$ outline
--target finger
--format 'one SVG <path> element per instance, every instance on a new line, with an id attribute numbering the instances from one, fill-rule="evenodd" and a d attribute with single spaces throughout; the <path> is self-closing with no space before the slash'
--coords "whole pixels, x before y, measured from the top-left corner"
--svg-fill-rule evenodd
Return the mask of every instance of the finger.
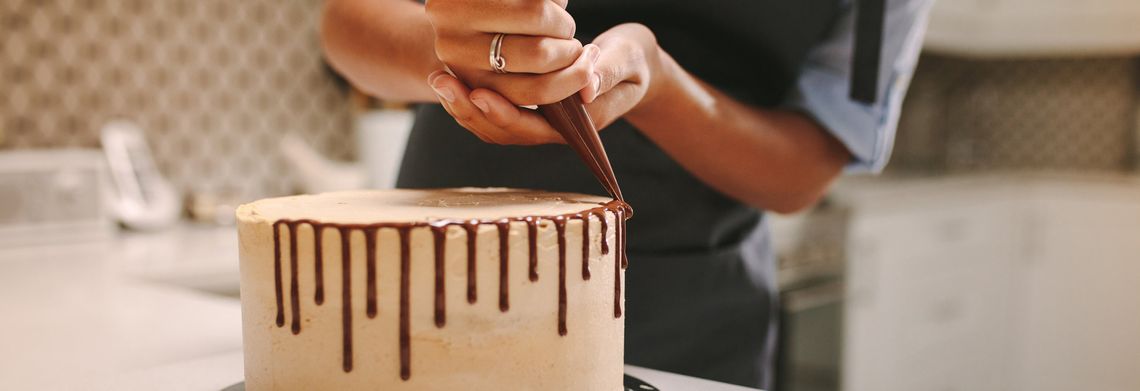
<path id="1" fill-rule="evenodd" d="M 457 117 L 455 110 L 450 102 L 443 101 L 439 102 L 444 109 L 456 122 L 458 124 L 485 143 L 495 144 L 496 141 L 482 133 L 479 129 L 472 126 L 469 122 L 461 120 Z"/>
<path id="2" fill-rule="evenodd" d="M 429 80 L 429 85 L 439 95 L 441 103 L 446 111 L 461 125 L 470 131 L 484 142 L 502 144 L 500 140 L 504 138 L 505 132 L 490 124 L 482 113 L 468 98 L 470 92 L 465 85 L 449 74 L 442 72 L 434 72 Z"/>
<path id="3" fill-rule="evenodd" d="M 562 39 L 546 37 L 511 35 L 503 36 L 501 56 L 506 62 L 505 71 L 515 73 L 547 73 L 559 70 L 570 66 L 583 54 L 584 48 L 581 42 L 575 39 Z M 490 62 L 488 57 L 487 63 L 489 68 Z"/>
<path id="4" fill-rule="evenodd" d="M 512 73 L 548 73 L 570 66 L 582 54 L 583 46 L 577 39 L 562 39 L 538 36 L 506 35 L 503 39 L 500 56 L 506 61 L 505 70 Z M 489 58 L 491 44 L 494 34 L 486 33 L 478 33 L 464 37 L 446 37 L 438 39 L 436 43 L 437 54 L 444 63 L 458 65 L 463 68 L 492 71 Z"/>
<path id="5" fill-rule="evenodd" d="M 461 120 L 455 118 L 455 115 L 449 103 L 441 103 L 447 113 L 451 115 L 456 122 L 458 124 L 482 141 L 482 142 L 490 144 L 497 144 L 497 142 L 491 138 L 488 137 L 468 123 L 460 121 Z"/>
<path id="6" fill-rule="evenodd" d="M 641 99 L 644 94 L 644 88 L 633 83 L 625 82 L 617 85 L 604 94 L 597 97 L 594 102 L 586 105 L 587 109 L 591 117 L 595 122 L 595 126 L 600 130 L 611 124 L 626 113 L 630 111 Z"/>
<path id="7" fill-rule="evenodd" d="M 599 49 L 593 45 L 587 45 L 580 56 L 569 66 L 557 71 L 537 75 L 529 74 L 509 74 L 489 76 L 480 81 L 479 87 L 487 88 L 498 92 L 516 105 L 522 106 L 547 104 L 556 102 L 576 93 L 587 85 L 594 68 L 594 63 L 597 59 Z"/>
<path id="8" fill-rule="evenodd" d="M 496 144 L 512 144 L 513 136 L 507 131 L 496 126 L 488 121 L 483 111 L 477 107 L 473 101 L 468 97 L 468 90 L 456 79 L 449 75 L 436 80 L 436 84 L 444 88 L 458 88 L 462 94 L 458 95 L 453 101 L 448 103 L 447 107 L 449 111 L 459 124 L 473 133 L 485 142 Z"/>
<path id="9" fill-rule="evenodd" d="M 611 41 L 600 46 L 600 54 L 593 73 L 586 88 L 580 92 L 580 96 L 585 103 L 591 103 L 600 96 L 606 93 L 621 83 L 628 82 L 641 83 L 638 60 L 628 54 L 633 50 L 623 42 Z"/>
<path id="10" fill-rule="evenodd" d="M 470 99 L 480 107 L 485 109 L 485 115 L 489 122 L 506 131 L 509 135 L 509 139 L 503 141 L 511 144 L 524 145 L 559 143 L 565 142 L 559 133 L 553 129 L 545 119 L 535 111 L 518 107 L 496 92 L 485 89 L 476 89 L 470 94 Z"/>
<path id="11" fill-rule="evenodd" d="M 483 1 L 475 7 L 465 1 L 444 1 L 428 1 L 425 5 L 426 14 L 437 31 L 449 31 L 454 25 L 456 31 L 479 31 L 489 33 L 502 33 L 551 37 L 565 39 L 573 38 L 576 28 L 574 20 L 563 7 L 551 1 L 517 0 Z"/>

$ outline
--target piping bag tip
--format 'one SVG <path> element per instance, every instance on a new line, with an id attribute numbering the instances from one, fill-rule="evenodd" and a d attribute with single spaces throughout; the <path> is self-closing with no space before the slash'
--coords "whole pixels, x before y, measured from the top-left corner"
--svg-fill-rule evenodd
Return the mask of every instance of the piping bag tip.
<path id="1" fill-rule="evenodd" d="M 567 143 L 587 165 L 608 193 L 614 198 L 626 205 L 626 218 L 632 215 L 632 210 L 625 201 L 597 130 L 584 104 L 577 95 L 573 95 L 555 104 L 539 105 L 538 110 L 556 130 L 560 133 Z"/>

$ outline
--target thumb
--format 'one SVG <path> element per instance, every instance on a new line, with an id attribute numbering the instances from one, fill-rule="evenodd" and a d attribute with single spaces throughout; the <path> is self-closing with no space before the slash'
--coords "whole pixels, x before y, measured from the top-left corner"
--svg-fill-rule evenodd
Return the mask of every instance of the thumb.
<path id="1" fill-rule="evenodd" d="M 594 70 L 588 81 L 588 85 L 580 91 L 580 97 L 586 103 L 591 103 L 600 96 L 612 90 L 615 86 L 636 76 L 636 72 L 631 64 L 629 52 L 621 49 L 623 45 L 616 44 L 599 45 L 600 51 L 594 66 Z"/>

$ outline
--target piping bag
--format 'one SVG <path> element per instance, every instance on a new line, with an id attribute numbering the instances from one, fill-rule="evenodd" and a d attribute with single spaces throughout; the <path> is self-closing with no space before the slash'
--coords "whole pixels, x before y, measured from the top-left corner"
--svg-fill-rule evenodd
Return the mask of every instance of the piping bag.
<path id="1" fill-rule="evenodd" d="M 609 160 L 594 124 L 579 96 L 576 94 L 556 103 L 537 106 L 538 110 L 556 131 L 560 133 L 567 143 L 587 165 L 608 193 L 614 198 L 624 203 L 624 199 Z M 626 218 L 632 214 L 628 212 Z"/>
<path id="2" fill-rule="evenodd" d="M 599 136 L 597 129 L 578 94 L 576 93 L 554 104 L 538 105 L 538 111 L 564 139 L 570 147 L 574 150 L 590 169 L 611 197 L 619 201 L 624 205 L 626 219 L 632 216 L 632 210 L 624 200 L 609 160 Z M 562 2 L 562 7 L 566 8 L 566 3 Z"/>
<path id="3" fill-rule="evenodd" d="M 632 216 L 632 208 L 625 202 L 611 165 L 597 130 L 582 101 L 577 93 L 556 103 L 550 104 L 538 105 L 537 110 L 563 138 L 571 148 L 575 151 L 596 177 L 610 196 L 624 204 L 626 219 Z M 454 77 L 455 73 L 445 65 L 445 70 Z"/>
<path id="4" fill-rule="evenodd" d="M 615 216 L 622 228 L 617 238 L 617 247 L 621 249 L 625 247 L 626 236 L 625 221 L 633 216 L 632 208 L 624 200 L 611 165 L 595 126 L 578 94 L 575 94 L 556 103 L 538 106 L 538 110 L 586 164 L 606 190 L 622 206 L 622 211 Z M 617 265 L 624 270 L 628 265 L 628 259 L 625 250 L 619 250 Z"/>

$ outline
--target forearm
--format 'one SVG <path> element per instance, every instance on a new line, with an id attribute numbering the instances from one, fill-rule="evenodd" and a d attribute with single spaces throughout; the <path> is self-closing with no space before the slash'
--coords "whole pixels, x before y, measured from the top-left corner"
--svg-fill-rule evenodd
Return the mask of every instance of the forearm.
<path id="1" fill-rule="evenodd" d="M 444 68 L 434 54 L 434 33 L 421 4 L 406 0 L 328 0 L 325 6 L 320 29 L 321 39 L 328 62 L 354 85 L 366 93 L 380 98 L 404 101 L 436 101 L 435 96 L 426 82 L 427 75 L 435 70 Z"/>
<path id="2" fill-rule="evenodd" d="M 639 107 L 627 114 L 626 118 L 685 168 L 709 185 L 730 196 L 755 207 L 786 213 L 802 209 L 816 202 L 851 157 L 844 146 L 807 115 L 793 111 L 760 108 L 745 105 L 705 84 L 686 72 L 667 55 L 661 53 L 661 66 L 653 90 Z"/>

